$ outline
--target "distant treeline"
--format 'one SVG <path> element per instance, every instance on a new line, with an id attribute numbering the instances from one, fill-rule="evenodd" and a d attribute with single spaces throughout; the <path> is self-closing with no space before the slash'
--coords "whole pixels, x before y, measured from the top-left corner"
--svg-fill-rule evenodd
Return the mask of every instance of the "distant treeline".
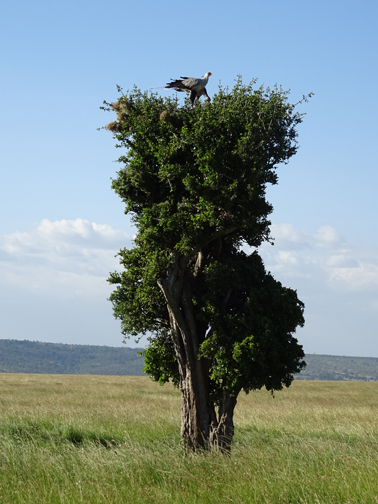
<path id="1" fill-rule="evenodd" d="M 0 372 L 17 373 L 62 374 L 86 374 L 109 375 L 143 375 L 143 358 L 137 353 L 142 350 L 128 347 L 115 347 L 88 345 L 78 345 L 47 343 L 34 341 L 0 340 Z"/>
<path id="2" fill-rule="evenodd" d="M 378 358 L 367 357 L 332 356 L 328 355 L 306 354 L 305 359 L 307 367 L 295 378 L 305 380 L 325 380 L 348 381 L 354 380 L 357 381 L 378 381 Z"/>
<path id="3" fill-rule="evenodd" d="M 88 345 L 75 345 L 0 339 L 0 372 L 13 373 L 68 374 L 126 375 L 138 376 L 143 374 L 143 358 L 138 354 L 142 349 Z M 334 380 L 343 381 L 348 380 L 371 381 L 378 381 L 378 358 L 333 356 L 325 355 L 307 354 L 305 358 L 308 366 L 295 378 L 303 380 Z"/>

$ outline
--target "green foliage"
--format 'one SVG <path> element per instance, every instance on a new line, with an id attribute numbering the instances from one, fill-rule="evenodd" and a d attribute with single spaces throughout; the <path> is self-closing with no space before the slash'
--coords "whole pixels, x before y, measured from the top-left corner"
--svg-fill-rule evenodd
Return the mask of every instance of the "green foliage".
<path id="1" fill-rule="evenodd" d="M 175 386 L 178 386 L 180 378 L 173 344 L 172 340 L 169 333 L 161 332 L 151 340 L 148 349 L 142 352 L 145 364 L 144 370 L 146 374 L 150 375 L 152 379 L 159 382 L 160 386 L 172 380 Z"/>
<path id="2" fill-rule="evenodd" d="M 119 147 L 127 147 L 127 153 L 118 159 L 125 164 L 112 186 L 122 199 L 141 232 L 137 244 L 144 247 L 170 249 L 188 253 L 198 250 L 212 240 L 218 228 L 227 229 L 236 227 L 234 239 L 243 240 L 251 246 L 258 246 L 269 234 L 267 215 L 273 208 L 265 200 L 266 183 L 277 184 L 276 166 L 288 160 L 296 151 L 296 127 L 301 121 L 301 117 L 287 101 L 287 93 L 277 89 L 272 90 L 260 88 L 253 90 L 253 83 L 245 87 L 239 79 L 231 93 L 221 88 L 211 104 L 199 105 L 192 111 L 178 107 L 175 101 L 135 89 L 109 108 L 119 109 L 120 103 L 124 108 L 124 114 L 118 113 L 119 122 L 117 138 Z M 169 112 L 169 120 L 160 120 L 163 112 Z"/>
<path id="3" fill-rule="evenodd" d="M 294 374 L 304 366 L 299 361 L 304 355 L 301 347 L 296 344 L 297 340 L 291 335 L 298 325 L 304 325 L 303 312 L 304 305 L 298 299 L 294 290 L 285 288 L 266 272 L 261 259 L 256 252 L 248 256 L 243 252 L 237 252 L 222 262 L 214 262 L 209 269 L 208 281 L 209 287 L 204 297 L 205 302 L 204 313 L 212 329 L 201 347 L 201 355 L 212 361 L 211 375 L 213 386 L 219 394 L 223 388 L 230 390 L 234 396 L 243 388 L 245 392 L 265 386 L 269 390 L 281 390 L 282 384 L 289 386 Z M 224 300 L 229 292 L 226 312 L 224 308 Z"/>
<path id="4" fill-rule="evenodd" d="M 209 394 L 215 405 L 220 402 L 223 389 L 235 396 L 243 389 L 247 392 L 264 386 L 273 391 L 290 385 L 294 374 L 304 367 L 302 348 L 293 336 L 296 327 L 304 324 L 303 313 L 304 306 L 293 290 L 285 288 L 267 272 L 257 251 L 248 255 L 242 251 L 242 246 L 257 247 L 270 238 L 268 217 L 273 208 L 265 199 L 266 184 L 277 184 L 276 168 L 296 153 L 296 128 L 303 118 L 287 100 L 287 93 L 279 89 L 254 88 L 255 82 L 245 86 L 239 77 L 232 91 L 220 88 L 211 103 L 197 104 L 193 110 L 178 107 L 178 101 L 134 89 L 122 97 L 114 104 L 106 104 L 105 109 L 117 111 L 117 121 L 109 124 L 118 141 L 117 146 L 126 149 L 118 161 L 123 165 L 111 186 L 125 203 L 125 213 L 130 214 L 138 230 L 133 249 L 120 251 L 120 261 L 125 270 L 112 273 L 108 281 L 116 287 L 111 297 L 116 318 L 120 319 L 125 337 L 150 333 L 150 347 L 144 352 L 146 372 L 161 383 L 172 379 L 176 385 L 179 381 L 179 372 L 176 361 L 177 351 L 169 335 L 171 324 L 166 298 L 159 283 L 171 271 L 187 288 L 199 343 L 197 357 L 207 363 L 209 375 Z"/>
<path id="5" fill-rule="evenodd" d="M 163 301 L 163 297 L 156 280 L 168 266 L 169 258 L 163 250 L 147 250 L 143 247 L 136 247 L 130 250 L 124 249 L 119 252 L 120 262 L 126 269 L 120 274 L 113 271 L 108 281 L 112 284 L 121 285 L 112 294 L 110 299 L 113 303 L 115 317 L 122 319 L 122 333 L 136 337 L 149 331 L 158 332 L 164 328 L 168 329 L 167 311 Z"/>

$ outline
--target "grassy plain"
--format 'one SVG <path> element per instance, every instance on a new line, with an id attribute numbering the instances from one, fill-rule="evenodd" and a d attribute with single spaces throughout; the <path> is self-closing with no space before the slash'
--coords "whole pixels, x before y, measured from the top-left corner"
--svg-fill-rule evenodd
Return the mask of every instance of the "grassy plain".
<path id="1" fill-rule="evenodd" d="M 266 390 L 240 396 L 235 415 L 236 432 L 231 459 L 216 453 L 195 455 L 186 454 L 181 447 L 179 434 L 180 408 L 180 395 L 170 384 L 161 387 L 144 377 L 0 374 L 0 504 L 75 503 L 189 504 L 226 503 L 336 503 L 378 503 L 378 382 L 329 382 L 297 381 L 288 389 L 276 394 L 274 400 Z"/>

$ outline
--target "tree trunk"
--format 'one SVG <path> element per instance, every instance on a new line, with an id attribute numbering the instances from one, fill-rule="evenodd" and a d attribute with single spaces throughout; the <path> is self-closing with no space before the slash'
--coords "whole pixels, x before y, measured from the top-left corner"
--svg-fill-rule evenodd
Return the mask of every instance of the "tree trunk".
<path id="1" fill-rule="evenodd" d="M 234 431 L 233 416 L 236 400 L 225 391 L 218 412 L 218 417 L 209 396 L 209 386 L 208 364 L 205 359 L 198 359 L 200 343 L 205 335 L 196 318 L 191 294 L 190 281 L 184 270 L 189 259 L 173 252 L 171 265 L 169 268 L 167 278 L 159 279 L 158 283 L 166 298 L 170 321 L 172 339 L 174 344 L 180 376 L 181 404 L 181 435 L 186 446 L 192 450 L 217 448 L 224 452 L 229 452 Z"/>
<path id="2" fill-rule="evenodd" d="M 237 402 L 236 397 L 231 397 L 227 391 L 223 391 L 223 397 L 220 406 L 216 410 L 213 404 L 210 404 L 210 400 L 207 390 L 198 390 L 198 385 L 196 386 L 194 377 L 189 369 L 184 379 L 182 377 L 180 382 L 182 404 L 181 409 L 181 436 L 186 446 L 194 451 L 199 449 L 212 450 L 219 450 L 224 453 L 229 454 L 231 450 L 231 445 L 234 433 L 233 414 Z"/>
<path id="3" fill-rule="evenodd" d="M 205 390 L 200 390 L 196 382 L 196 378 L 190 369 L 187 369 L 184 377 L 181 377 L 180 390 L 181 388 L 181 436 L 186 447 L 194 451 L 201 449 L 207 449 L 209 444 L 210 422 L 210 412 L 208 406 L 208 398 Z"/>
<path id="4" fill-rule="evenodd" d="M 230 454 L 231 449 L 231 445 L 234 434 L 234 426 L 233 419 L 234 411 L 237 401 L 236 397 L 231 396 L 226 390 L 224 390 L 222 400 L 218 410 L 218 420 L 214 410 L 214 416 L 211 424 L 210 439 L 210 445 L 215 448 L 219 449 L 221 452 Z"/>

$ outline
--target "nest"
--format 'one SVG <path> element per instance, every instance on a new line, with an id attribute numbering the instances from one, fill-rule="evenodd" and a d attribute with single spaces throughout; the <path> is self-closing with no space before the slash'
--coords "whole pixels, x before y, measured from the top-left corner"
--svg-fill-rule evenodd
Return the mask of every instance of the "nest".
<path id="1" fill-rule="evenodd" d="M 130 111 L 130 104 L 126 100 L 122 100 L 111 104 L 113 109 L 117 112 L 117 117 L 118 121 L 122 122 L 124 120 L 125 116 L 129 115 Z"/>
<path id="2" fill-rule="evenodd" d="M 113 132 L 118 132 L 119 130 L 119 123 L 117 121 L 113 121 L 109 123 L 105 126 L 105 130 L 106 129 Z"/>
<path id="3" fill-rule="evenodd" d="M 167 111 L 162 111 L 160 115 L 160 121 L 165 122 L 165 123 L 170 122 L 171 118 L 170 113 Z"/>

